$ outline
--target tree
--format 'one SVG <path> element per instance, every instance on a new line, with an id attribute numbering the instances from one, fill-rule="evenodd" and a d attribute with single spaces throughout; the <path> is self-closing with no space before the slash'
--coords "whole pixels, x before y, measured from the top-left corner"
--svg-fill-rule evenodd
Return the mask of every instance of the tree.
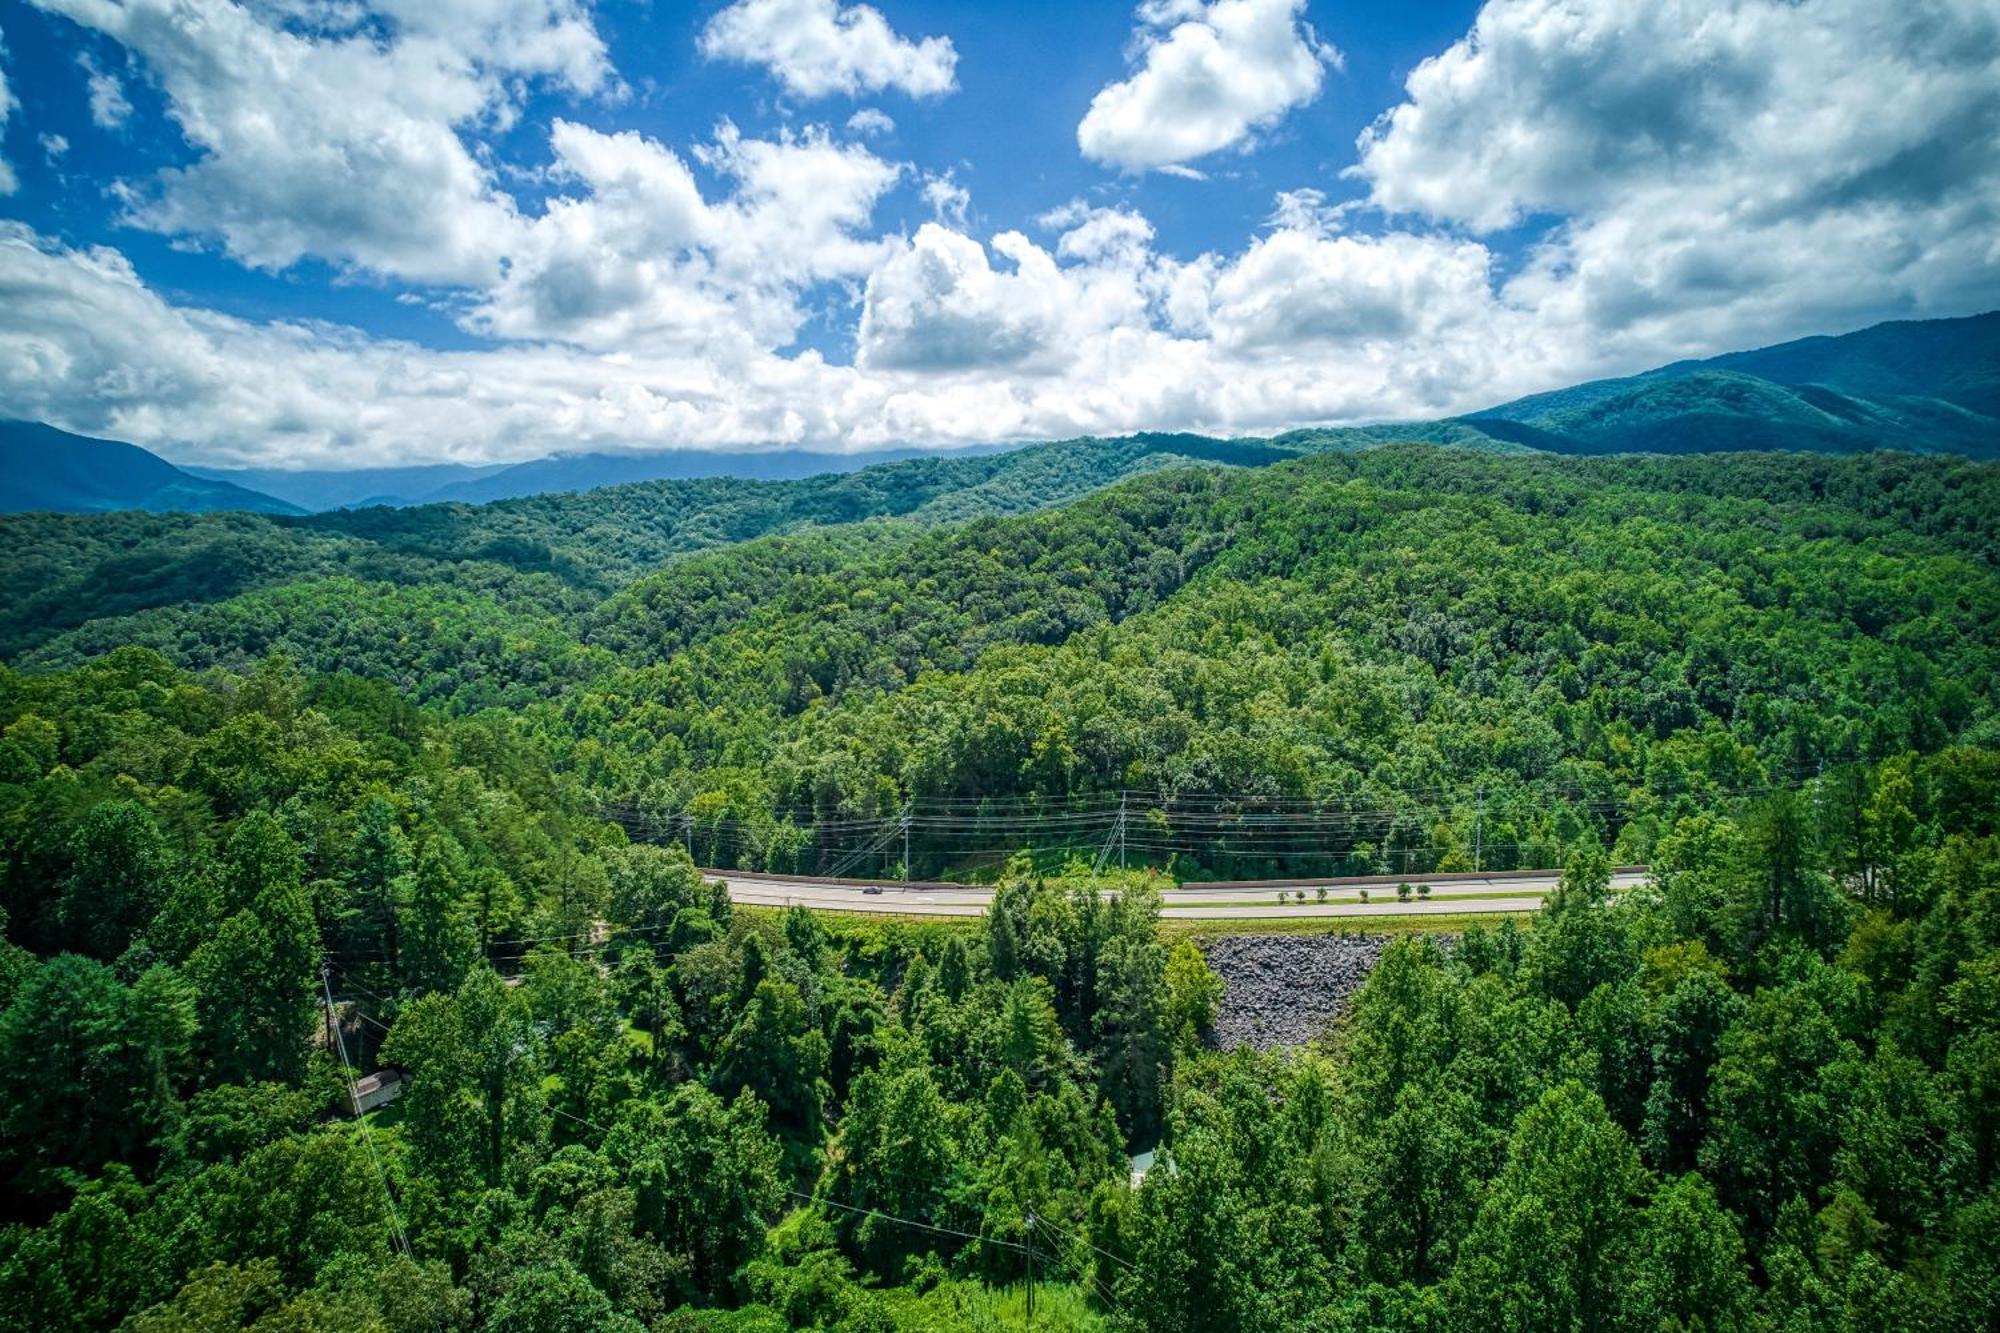
<path id="1" fill-rule="evenodd" d="M 342 1254 L 358 1255 L 378 1264 L 390 1257 L 392 1232 L 388 1200 L 369 1147 L 352 1126 L 336 1126 L 281 1138 L 250 1153 L 239 1165 L 210 1168 L 198 1193 L 212 1254 L 232 1262 L 271 1257 L 289 1284 L 301 1287 Z"/>
<path id="2" fill-rule="evenodd" d="M 1041 977 L 1019 977 L 1006 990 L 1001 1019 L 999 1059 L 1029 1088 L 1043 1091 L 1054 1086 L 1069 1067 L 1069 1044 L 1055 1007 L 1052 987 Z"/>
<path id="3" fill-rule="evenodd" d="M 455 996 L 435 992 L 418 997 L 403 1008 L 381 1048 L 381 1060 L 406 1072 L 409 1081 L 398 1102 L 405 1133 L 425 1176 L 447 1192 L 470 1188 L 474 1182 L 493 1178 L 497 1164 L 487 1128 L 471 1034 Z"/>
<path id="4" fill-rule="evenodd" d="M 1387 945 L 1354 1002 L 1347 1026 L 1351 1093 L 1364 1123 L 1392 1115 L 1402 1089 L 1414 1082 L 1428 1082 L 1438 1076 L 1455 1055 L 1458 987 L 1446 975 L 1438 946 L 1427 938 L 1405 936 Z"/>
<path id="5" fill-rule="evenodd" d="M 1189 939 L 1181 938 L 1168 952 L 1165 971 L 1167 994 L 1165 1024 L 1177 1048 L 1186 1051 L 1197 1049 L 1212 1033 L 1216 1010 L 1223 997 L 1225 984 L 1208 966 L 1200 950 Z"/>
<path id="6" fill-rule="evenodd" d="M 59 911 L 71 938 L 87 953 L 106 960 L 118 957 L 164 904 L 172 878 L 172 859 L 156 821 L 146 808 L 133 800 L 110 800 L 90 808 L 70 836 L 71 872 L 65 881 Z"/>
<path id="7" fill-rule="evenodd" d="M 947 1186 L 960 1150 L 952 1132 L 953 1116 L 926 1068 L 915 1068 L 896 1075 L 872 1070 L 856 1078 L 838 1140 L 835 1169 L 825 1187 L 827 1196 L 839 1203 L 923 1222 L 941 1221 Z M 849 1212 L 835 1219 L 842 1236 L 865 1267 L 884 1276 L 897 1277 L 903 1258 L 940 1247 L 939 1238 Z"/>
<path id="8" fill-rule="evenodd" d="M 265 891 L 273 887 L 296 887 L 303 883 L 304 867 L 296 844 L 278 820 L 269 811 L 260 809 L 243 816 L 229 837 L 217 874 L 221 894 L 220 909 L 225 917 L 250 908 Z"/>
<path id="9" fill-rule="evenodd" d="M 304 1071 L 313 1027 L 320 958 L 319 942 L 310 901 L 297 882 L 273 881 L 261 889 L 250 906 L 225 920 L 214 938 L 195 949 L 185 969 L 199 996 L 202 1032 L 214 1077 L 227 1081 L 294 1080 Z"/>
<path id="10" fill-rule="evenodd" d="M 4 1127 L 5 1158 L 34 1178 L 50 1168 L 72 1167 L 91 1172 L 112 1161 L 145 1162 L 153 1143 L 171 1121 L 178 1087 L 189 1074 L 195 1026 L 195 1002 L 188 984 L 166 967 L 151 968 L 131 987 L 122 986 L 108 966 L 74 955 L 61 955 L 38 968 L 0 1018 L 0 1127 Z"/>
<path id="11" fill-rule="evenodd" d="M 781 1134 L 799 1145 L 816 1143 L 820 1128 L 828 1060 L 827 1039 L 811 1022 L 799 990 L 788 981 L 769 977 L 759 982 L 735 1025 L 721 1043 L 710 1085 L 718 1094 L 733 1097 L 747 1088 L 766 1105 Z"/>
<path id="12" fill-rule="evenodd" d="M 488 1181 L 497 1180 L 513 1145 L 532 1140 L 542 1132 L 543 1091 L 540 1056 L 525 998 L 487 965 L 473 968 L 453 998 L 469 1039 L 470 1066 L 482 1114 L 482 1163 Z"/>
<path id="13" fill-rule="evenodd" d="M 478 940 L 465 900 L 465 872 L 463 852 L 454 838 L 439 832 L 426 840 L 418 854 L 405 902 L 399 912 L 403 975 L 406 986 L 415 991 L 455 991 L 477 959 Z"/>
<path id="14" fill-rule="evenodd" d="M 1846 931 L 1849 907 L 1814 860 L 1814 841 L 1809 810 L 1793 791 L 1777 791 L 1754 808 L 1743 826 L 1737 857 L 1737 887 L 1731 914 L 1746 960 L 1772 935 L 1785 930 L 1827 957 Z"/>
<path id="15" fill-rule="evenodd" d="M 1449 1280 L 1458 1325 L 1468 1329 L 1607 1329 L 1617 1324 L 1639 1214 L 1632 1205 L 1644 1179 L 1636 1154 L 1594 1093 L 1573 1082 L 1550 1089 L 1514 1126 L 1504 1165 L 1486 1195 Z"/>
<path id="16" fill-rule="evenodd" d="M 1753 1236 L 1763 1234 L 1775 1223 L 1780 1206 L 1794 1197 L 1812 1198 L 1830 1176 L 1837 1135 L 1841 1059 L 1854 1053 L 1812 986 L 1803 982 L 1754 994 L 1742 1016 L 1721 1035 L 1710 1083 L 1711 1129 L 1697 1156 L 1703 1171 L 1714 1180 L 1723 1199 L 1750 1221 Z"/>
<path id="17" fill-rule="evenodd" d="M 1686 971 L 1658 1003 L 1650 1055 L 1651 1085 L 1647 1094 L 1641 1138 L 1648 1161 L 1662 1171 L 1687 1171 L 1695 1165 L 1708 1126 L 1710 1076 L 1722 1036 L 1742 1013 L 1745 1003 L 1706 967 Z"/>
<path id="18" fill-rule="evenodd" d="M 21 1331 L 48 1328 L 108 1328 L 118 1325 L 120 1318 L 168 1295 L 178 1278 L 168 1245 L 148 1223 L 149 1192 L 125 1163 L 112 1162 L 98 1175 L 78 1185 L 68 1206 L 38 1230 L 18 1225 L 0 1232 L 0 1327 Z"/>
<path id="19" fill-rule="evenodd" d="M 1918 821 L 1912 807 L 1917 803 L 1909 762 L 1911 756 L 1883 765 L 1871 796 L 1860 817 L 1864 835 L 1863 846 L 1865 851 L 1860 868 L 1866 901 L 1874 902 L 1885 888 L 1891 907 L 1900 907 L 1903 887 L 1902 861 L 1911 849 Z"/>
<path id="20" fill-rule="evenodd" d="M 394 805 L 382 795 L 366 798 L 356 812 L 355 830 L 347 859 L 347 884 L 363 925 L 356 942 L 364 952 L 382 954 L 391 967 L 400 969 L 401 937 L 399 917 L 402 880 L 412 867 L 411 849 Z"/>
<path id="21" fill-rule="evenodd" d="M 606 858 L 610 889 L 609 907 L 611 919 L 637 932 L 658 937 L 671 928 L 680 911 L 704 909 L 708 903 L 706 887 L 688 854 L 678 845 L 665 847 L 637 844 L 622 848 Z"/>
<path id="22" fill-rule="evenodd" d="M 615 1310 L 607 1296 L 570 1262 L 557 1256 L 509 1274 L 504 1289 L 492 1306 L 491 1326 L 527 1333 L 643 1333 L 643 1324 Z"/>
<path id="23" fill-rule="evenodd" d="M 1626 1307 L 1634 1326 L 1663 1330 L 1709 1330 L 1720 1333 L 1753 1327 L 1753 1290 L 1737 1221 L 1719 1205 L 1711 1185 L 1693 1172 L 1667 1178 L 1650 1200 L 1633 1257 Z"/>
<path id="24" fill-rule="evenodd" d="M 455 994 L 430 993 L 406 1006 L 382 1047 L 382 1062 L 410 1071 L 409 1086 L 399 1102 L 412 1143 L 432 1173 L 450 1190 L 498 1182 L 512 1147 L 539 1134 L 543 1093 L 539 1054 L 524 999 L 488 967 L 480 966 L 470 973 Z"/>
<path id="25" fill-rule="evenodd" d="M 1596 1062 L 1596 1089 L 1614 1120 L 1628 1132 L 1636 1132 L 1641 1125 L 1651 1080 L 1647 1016 L 1643 989 L 1636 979 L 1617 984 L 1602 983 L 1587 996 L 1576 1011 L 1576 1028 L 1582 1041 Z"/>
<path id="26" fill-rule="evenodd" d="M 1554 897 L 1537 921 L 1525 959 L 1526 971 L 1542 992 L 1574 1009 L 1601 984 L 1618 984 L 1637 974 L 1638 960 L 1624 912 L 1609 899 L 1609 859 L 1593 845 L 1574 851 Z"/>
<path id="27" fill-rule="evenodd" d="M 274 1261 L 263 1259 L 240 1265 L 214 1263 L 192 1274 L 172 1298 L 137 1314 L 124 1326 L 138 1333 L 225 1333 L 257 1326 L 269 1316 L 275 1318 L 286 1302 L 287 1289 Z"/>
<path id="28" fill-rule="evenodd" d="M 1902 1270 L 1916 1254 L 1929 1250 L 1923 1238 L 1935 1233 L 1949 1212 L 1951 1194 L 1963 1178 L 1962 1148 L 1953 1142 L 1953 1112 L 1938 1078 L 1920 1062 L 1902 1053 L 1893 1041 L 1884 1041 L 1865 1063 L 1856 1058 L 1830 1075 L 1842 1082 L 1845 1103 L 1834 1160 L 1835 1178 L 1884 1230 L 1880 1257 Z"/>
<path id="29" fill-rule="evenodd" d="M 1361 1141 L 1355 1164 L 1361 1183 L 1355 1207 L 1356 1230 L 1363 1247 L 1362 1266 L 1370 1278 L 1389 1284 L 1434 1282 L 1448 1271 L 1458 1245 L 1473 1220 L 1480 1172 L 1489 1155 L 1477 1108 L 1465 1091 L 1429 1079 L 1400 1088 L 1392 1112 L 1369 1128 Z"/>
<path id="30" fill-rule="evenodd" d="M 1167 995 L 1165 951 L 1158 937 L 1158 895 L 1150 891 L 1134 891 L 1116 896 L 1108 908 L 1096 978 L 1100 996 L 1096 1024 L 1101 1062 L 1101 1084 L 1133 1143 L 1151 1143 L 1158 1133 L 1163 1081 L 1173 1054 L 1165 1023 Z"/>
<path id="31" fill-rule="evenodd" d="M 691 1296 L 716 1300 L 727 1293 L 738 1270 L 763 1249 L 766 1221 L 781 1210 L 780 1147 L 764 1126 L 765 1109 L 748 1094 L 727 1105 L 700 1084 L 683 1084 L 662 1102 L 629 1102 L 605 1142 L 605 1155 L 625 1173 L 637 1195 L 635 1221 L 640 1230 L 676 1253 L 688 1255 Z"/>

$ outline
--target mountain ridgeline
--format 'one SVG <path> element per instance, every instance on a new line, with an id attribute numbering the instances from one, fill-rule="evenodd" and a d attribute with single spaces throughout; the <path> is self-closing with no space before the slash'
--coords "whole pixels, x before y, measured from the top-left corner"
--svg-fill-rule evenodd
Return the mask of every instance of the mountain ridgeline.
<path id="1" fill-rule="evenodd" d="M 1301 453 L 1419 442 L 1482 450 L 1571 453 L 1776 451 L 1849 452 L 1888 449 L 1990 458 L 2000 449 L 2000 312 L 1961 319 L 1889 323 L 1844 336 L 1812 338 L 1539 394 L 1461 417 L 1360 427 L 1305 429 L 1265 441 L 1224 441 L 1179 435 L 1177 451 L 1195 457 L 1236 451 L 1234 462 L 1252 464 Z M 10 481 L 0 489 L 0 511 L 88 512 L 111 509 L 282 512 L 480 503 L 659 481 L 791 481 L 940 456 L 918 448 L 836 455 L 795 449 L 564 454 L 507 465 L 433 465 L 328 471 L 191 467 L 177 469 L 135 447 L 92 441 L 26 423 L 0 423 L 0 447 L 6 448 Z M 1069 445 L 1154 447 L 1144 435 L 1123 441 L 1070 441 Z M 1004 452 L 993 446 L 951 451 L 950 457 L 979 458 Z"/>
<path id="2" fill-rule="evenodd" d="M 129 444 L 74 435 L 36 422 L 0 421 L 0 513 L 30 511 L 81 513 L 128 510 L 171 512 L 242 511 L 271 514 L 298 513 L 301 508 L 224 479 L 205 478 L 177 468 L 150 452 Z"/>

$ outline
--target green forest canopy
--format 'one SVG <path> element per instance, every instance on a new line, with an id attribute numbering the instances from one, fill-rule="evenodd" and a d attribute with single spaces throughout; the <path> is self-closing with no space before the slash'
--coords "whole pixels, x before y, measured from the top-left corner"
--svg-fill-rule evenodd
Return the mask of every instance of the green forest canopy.
<path id="1" fill-rule="evenodd" d="M 968 1330 L 1019 1325 L 1028 1248 L 1035 1250 L 1044 1327 L 1190 1330 L 1988 1328 L 2000 1313 L 2000 754 L 1963 743 L 1830 770 L 1822 782 L 1668 817 L 1652 846 L 1656 887 L 1609 897 L 1602 852 L 1577 852 L 1556 901 L 1532 926 L 1393 943 L 1333 1036 L 1315 1049 L 1267 1056 L 1206 1048 L 1219 986 L 1190 942 L 1164 934 L 1144 875 L 1096 885 L 1014 876 L 969 930 L 738 910 L 676 850 L 637 845 L 577 804 L 578 787 L 496 720 L 414 708 L 382 684 L 279 669 L 193 677 L 138 647 L 65 672 L 0 674 L 0 816 L 8 942 L 0 952 L 0 1329 Z M 345 1085 L 325 1040 L 324 996 L 336 996 L 343 1054 L 408 1072 L 407 1092 L 365 1125 L 329 1114 Z M 1157 1146 L 1155 1167 L 1135 1188 L 1126 1154 Z"/>
<path id="2" fill-rule="evenodd" d="M 0 687 L 0 1329 L 980 1329 L 1019 1323 L 1030 1250 L 1050 1326 L 1173 1330 L 1991 1328 L 2000 1314 L 2000 752 L 1994 722 L 1996 467 L 1906 456 L 1552 460 L 1403 447 L 1255 467 L 1158 467 L 1052 508 L 1036 497 L 1091 484 L 1062 468 L 968 521 L 936 515 L 991 478 L 912 496 L 889 468 L 857 523 L 791 507 L 701 536 L 625 493 L 510 511 L 315 522 L 122 516 L 0 523 L 44 569 L 109 571 L 13 611 Z M 1324 1043 L 1275 1056 L 1208 1047 L 1219 984 L 1192 942 L 1160 930 L 1154 875 L 1044 876 L 1031 855 L 1000 866 L 994 910 L 970 929 L 736 909 L 680 848 L 633 841 L 673 817 L 705 863 L 814 867 L 905 807 L 953 812 L 911 830 L 914 870 L 958 870 L 1033 842 L 1060 864 L 1066 817 L 1131 801 L 1135 861 L 1189 874 L 1446 866 L 1568 863 L 1563 889 L 1531 926 L 1397 941 Z M 339 1116 L 346 1058 L 410 1075 L 404 1095 L 361 1123 Z M 1609 896 L 1610 856 L 1650 861 L 1651 888 Z M 1138 1187 L 1127 1154 L 1159 1151 Z"/>
<path id="3" fill-rule="evenodd" d="M 1189 876 L 1453 869 L 1545 863 L 1586 831 L 1640 861 L 1670 811 L 1757 786 L 1795 785 L 1825 766 L 1994 738 L 1997 468 L 1899 455 L 1573 460 L 1403 447 L 1247 468 L 1160 469 L 1049 509 L 1034 497 L 1089 488 L 1055 445 L 1005 516 L 918 523 L 927 508 L 958 513 L 1008 455 L 965 461 L 964 490 L 945 487 L 934 459 L 804 483 L 665 483 L 479 509 L 382 510 L 303 521 L 130 517 L 0 520 L 36 562 L 93 571 L 17 605 L 13 658 L 24 670 L 78 664 L 124 644 L 146 644 L 186 667 L 243 669 L 276 652 L 311 673 L 351 672 L 462 716 L 489 715 L 635 831 L 687 834 L 706 865 L 813 870 L 839 862 L 910 804 L 940 816 L 914 829 L 913 873 L 984 874 L 1023 840 L 1022 813 L 1100 842 L 1104 811 L 1129 792 L 1143 858 Z M 855 512 L 906 517 L 832 523 L 822 482 L 870 497 Z M 763 506 L 776 491 L 795 496 L 778 518 L 728 502 L 732 484 Z M 535 568 L 497 558 L 494 545 L 562 552 Z M 784 533 L 720 546 L 701 534 L 712 526 Z M 1217 814 L 1299 816 L 1277 834 Z"/>

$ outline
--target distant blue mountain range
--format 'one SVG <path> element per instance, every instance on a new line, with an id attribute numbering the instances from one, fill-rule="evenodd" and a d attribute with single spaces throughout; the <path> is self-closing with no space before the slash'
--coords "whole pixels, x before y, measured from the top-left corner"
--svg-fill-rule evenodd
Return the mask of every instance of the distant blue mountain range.
<path id="1" fill-rule="evenodd" d="M 1538 394 L 1476 413 L 1438 421 L 1295 431 L 1270 442 L 1289 452 L 1362 448 L 1417 439 L 1474 448 L 1578 453 L 1791 450 L 1844 453 L 1886 448 L 2000 458 L 2000 311 L 1961 319 L 1891 322 L 1842 336 L 1809 338 Z M 836 472 L 942 452 L 918 447 L 851 455 L 797 450 L 667 451 L 557 455 L 510 465 L 446 465 L 330 471 L 177 467 L 136 446 L 70 435 L 43 424 L 0 422 L 0 510 L 241 509 L 275 513 L 452 502 L 474 504 L 544 493 L 581 491 L 632 482 L 724 476 L 775 481 Z"/>
<path id="2" fill-rule="evenodd" d="M 230 510 L 283 514 L 302 513 L 303 508 L 224 479 L 202 477 L 177 468 L 147 450 L 130 444 L 75 435 L 41 423 L 0 420 L 0 511 L 97 512 L 119 510 L 202 512 Z"/>

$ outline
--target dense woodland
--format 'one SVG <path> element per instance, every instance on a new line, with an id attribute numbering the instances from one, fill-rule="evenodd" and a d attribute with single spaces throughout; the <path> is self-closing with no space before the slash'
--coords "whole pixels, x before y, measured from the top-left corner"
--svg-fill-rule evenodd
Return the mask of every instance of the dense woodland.
<path id="1" fill-rule="evenodd" d="M 863 523 L 805 514 L 682 542 L 623 487 L 585 530 L 586 495 L 549 501 L 571 565 L 530 568 L 467 545 L 529 518 L 429 510 L 317 520 L 108 518 L 0 520 L 11 549 L 117 573 L 32 605 L 11 591 L 0 704 L 0 1329 L 972 1330 L 1020 1326 L 1031 1264 L 1040 1326 L 1142 1330 L 1991 1328 L 2000 1322 L 2000 745 L 1995 716 L 2000 468 L 1904 456 L 1560 460 L 1402 448 L 1244 468 L 1164 466 L 1059 506 L 1031 487 L 999 506 L 944 487 L 916 500 L 886 468 Z M 1220 985 L 1191 939 L 1161 925 L 1155 875 L 1452 866 L 1567 863 L 1563 890 L 1533 922 L 1395 940 L 1342 1023 L 1311 1048 L 1270 1055 L 1210 1048 Z M 817 866 L 904 807 L 961 812 L 913 831 L 910 871 L 954 871 L 1012 839 L 987 919 L 926 926 L 737 908 L 695 865 Z M 1127 800 L 1132 870 L 1094 880 L 1073 835 L 1022 830 Z M 406 1070 L 408 1092 L 360 1121 L 340 1113 L 348 1068 Z M 1609 864 L 1647 860 L 1654 884 L 1612 897 Z M 423 547 L 432 524 L 492 525 Z"/>
<path id="2" fill-rule="evenodd" d="M 73 672 L 0 675 L 0 819 L 10 942 L 0 967 L 0 1151 L 8 1223 L 0 1235 L 0 1324 L 21 1329 L 984 1329 L 1019 1320 L 1032 1245 L 1046 1326 L 1149 1329 L 1991 1327 L 2000 1310 L 2000 754 L 1962 744 L 1830 772 L 1823 782 L 1675 819 L 1654 845 L 1657 888 L 1608 899 L 1603 854 L 1580 846 L 1558 901 L 1532 925 L 1392 944 L 1345 1023 L 1320 1047 L 1277 1057 L 1205 1049 L 1218 986 L 1190 941 L 1161 932 L 1149 883 L 1010 879 L 988 919 L 969 928 L 855 924 L 732 908 L 678 850 L 639 845 L 576 807 L 576 786 L 492 723 L 416 709 L 378 684 L 276 670 L 198 679 L 135 647 Z M 410 1071 L 409 1093 L 364 1125 L 332 1114 L 343 1083 L 324 1036 L 330 994 L 345 1055 Z M 1159 1145 L 1159 1162 L 1135 1190 L 1126 1154 Z"/>
<path id="3" fill-rule="evenodd" d="M 22 603 L 11 636 L 22 669 L 69 666 L 138 643 L 186 667 L 246 670 L 275 653 L 310 673 L 348 672 L 387 683 L 418 704 L 498 720 L 640 837 L 679 837 L 704 865 L 822 871 L 870 848 L 907 807 L 917 811 L 906 868 L 900 843 L 857 868 L 874 875 L 989 876 L 1025 840 L 1042 844 L 1048 866 L 1100 844 L 1121 799 L 1130 806 L 1128 853 L 1185 877 L 1388 872 L 1546 864 L 1586 831 L 1635 862 L 1678 809 L 1953 740 L 1992 744 L 2000 652 L 2000 468 L 1899 455 L 1574 460 L 1403 447 L 1250 468 L 1158 469 L 1166 453 L 1121 461 L 1154 472 L 1053 508 L 949 524 L 924 513 L 982 511 L 1001 458 L 910 463 L 802 483 L 663 483 L 500 506 L 366 511 L 311 520 L 121 517 L 0 519 L 0 540 L 92 573 Z M 699 533 L 769 527 L 758 504 L 823 485 L 872 496 L 864 510 L 904 519 L 780 526 L 784 534 L 717 546 Z M 534 517 L 564 566 L 532 570 L 487 558 L 494 533 Z M 1003 470 L 1011 510 L 1086 484 L 1053 480 L 1067 445 Z M 696 547 L 606 594 L 638 556 L 684 540 Z M 741 491 L 638 522 L 665 495 Z M 82 555 L 127 528 L 148 534 L 126 556 Z M 333 527 L 371 531 L 364 555 L 335 556 Z M 946 466 L 968 469 L 967 490 L 943 490 Z M 210 594 L 188 593 L 210 568 L 227 572 Z"/>

